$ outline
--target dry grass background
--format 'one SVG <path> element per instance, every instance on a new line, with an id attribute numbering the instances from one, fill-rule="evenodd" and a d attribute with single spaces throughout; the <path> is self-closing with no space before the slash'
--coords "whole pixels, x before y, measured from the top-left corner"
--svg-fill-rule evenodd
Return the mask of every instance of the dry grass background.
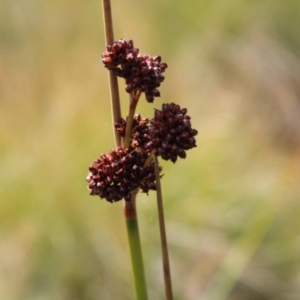
<path id="1" fill-rule="evenodd" d="M 173 282 L 176 299 L 227 300 L 295 300 L 300 298 L 300 184 L 300 62 L 299 1 L 251 1 L 240 0 L 218 1 L 118 1 L 113 1 L 116 38 L 134 39 L 141 52 L 160 54 L 169 65 L 161 91 L 162 96 L 152 106 L 141 100 L 139 111 L 146 116 L 152 116 L 153 108 L 171 100 L 187 107 L 199 134 L 196 148 L 189 152 L 187 159 L 174 164 L 164 163 L 163 188 Z M 131 270 L 121 203 L 113 204 L 88 196 L 85 180 L 88 166 L 94 158 L 113 147 L 107 77 L 99 58 L 104 49 L 101 1 L 74 1 L 0 0 L 0 290 L 0 298 L 5 300 L 100 299 L 133 299 Z M 156 207 L 154 195 L 139 195 L 139 216 L 150 299 L 164 299 Z M 124 114 L 128 95 L 122 93 Z"/>

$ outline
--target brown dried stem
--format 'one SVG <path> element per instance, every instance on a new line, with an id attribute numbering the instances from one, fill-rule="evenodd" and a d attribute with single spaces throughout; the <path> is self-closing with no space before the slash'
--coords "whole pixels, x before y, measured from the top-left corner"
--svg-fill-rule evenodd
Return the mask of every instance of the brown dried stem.
<path id="1" fill-rule="evenodd" d="M 119 90 L 118 85 L 117 76 L 112 73 L 112 71 L 109 71 L 109 77 L 110 91 L 111 101 L 112 113 L 114 133 L 115 140 L 116 146 L 121 146 L 121 138 L 120 136 L 114 127 L 115 123 L 120 121 L 121 117 L 121 111 L 119 95 Z M 110 0 L 103 0 L 103 16 L 105 32 L 106 44 L 109 45 L 113 44 L 114 40 L 113 30 L 113 26 L 111 8 Z"/>
<path id="2" fill-rule="evenodd" d="M 160 179 L 158 161 L 157 156 L 153 155 L 154 159 L 155 171 L 157 192 L 157 198 L 158 212 L 159 222 L 161 241 L 162 252 L 163 266 L 163 271 L 165 284 L 166 300 L 173 300 L 172 287 L 171 276 L 169 260 L 168 254 L 168 250 L 166 232 L 164 218 L 163 204 L 162 197 L 162 193 Z"/>
<path id="3" fill-rule="evenodd" d="M 130 145 L 131 136 L 132 132 L 132 125 L 136 108 L 141 92 L 139 91 L 136 93 L 130 93 L 130 100 L 129 111 L 128 116 L 126 122 L 126 130 L 124 140 L 124 148 L 128 148 Z"/>

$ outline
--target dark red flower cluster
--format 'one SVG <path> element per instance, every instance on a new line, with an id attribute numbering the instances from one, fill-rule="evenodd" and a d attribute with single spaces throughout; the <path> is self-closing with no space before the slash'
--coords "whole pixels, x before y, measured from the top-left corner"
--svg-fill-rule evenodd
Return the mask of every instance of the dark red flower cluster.
<path id="1" fill-rule="evenodd" d="M 115 150 L 111 150 L 108 154 L 102 154 L 89 168 L 89 173 L 86 179 L 91 195 L 97 195 L 101 198 L 105 198 L 109 202 L 115 202 L 123 199 L 130 201 L 132 192 L 139 189 L 148 194 L 149 190 L 156 190 L 155 167 L 151 155 L 161 156 L 163 160 L 170 160 L 175 163 L 178 157 L 186 158 L 186 150 L 196 147 L 195 135 L 199 132 L 191 127 L 191 118 L 187 114 L 187 109 L 173 103 L 162 105 L 162 110 L 155 110 L 155 116 L 150 121 L 138 114 L 133 117 L 132 121 L 130 141 L 128 150 L 120 147 Z M 102 60 L 106 68 L 110 70 L 116 75 L 125 79 L 126 91 L 133 96 L 137 96 L 144 91 L 148 102 L 153 102 L 155 97 L 161 96 L 157 88 L 164 79 L 163 73 L 167 67 L 166 63 L 161 62 L 161 56 L 152 57 L 146 54 L 139 54 L 139 49 L 135 48 L 132 41 L 120 40 L 107 47 L 107 51 L 102 54 Z M 126 129 L 127 121 L 121 118 L 119 122 L 115 124 L 115 128 L 122 138 L 128 139 Z M 163 170 L 159 166 L 159 171 Z"/>
<path id="2" fill-rule="evenodd" d="M 143 192 L 147 193 L 151 190 L 156 190 L 154 164 L 151 163 L 144 167 L 147 156 L 145 153 L 139 153 L 132 149 L 124 149 L 120 147 L 116 150 L 112 150 L 107 154 L 103 154 L 97 159 L 93 163 L 89 168 L 89 173 L 86 179 L 88 183 L 88 187 L 91 195 L 97 195 L 101 198 L 105 198 L 109 202 L 114 202 L 123 199 L 130 201 L 130 193 L 139 187 Z"/>
<path id="3" fill-rule="evenodd" d="M 149 121 L 138 114 L 135 114 L 132 127 L 131 146 L 135 149 L 145 151 L 160 156 L 165 160 L 170 160 L 175 163 L 178 157 L 182 158 L 186 158 L 186 150 L 196 147 L 196 142 L 195 137 L 198 133 L 197 130 L 191 127 L 191 118 L 187 114 L 187 109 L 185 108 L 181 109 L 180 106 L 173 103 L 168 104 L 163 104 L 162 110 L 155 110 L 155 117 Z M 120 122 L 115 124 L 115 127 L 121 136 L 121 137 L 125 137 L 126 121 L 122 118 Z"/>
<path id="4" fill-rule="evenodd" d="M 107 51 L 102 54 L 102 61 L 107 69 L 111 70 L 116 75 L 125 79 L 126 86 L 126 90 L 128 93 L 140 91 L 145 93 L 146 99 L 149 102 L 153 102 L 155 97 L 159 97 L 160 95 L 158 88 L 164 79 L 163 73 L 167 67 L 167 63 L 161 62 L 161 57 L 159 56 L 152 57 L 147 54 L 140 54 L 138 49 L 134 47 L 132 40 L 126 41 L 122 39 L 110 45 L 107 46 Z"/>
<path id="5" fill-rule="evenodd" d="M 142 118 L 140 114 L 136 114 L 134 117 L 132 125 L 131 146 L 133 148 L 137 150 L 138 151 L 145 151 L 146 149 L 146 145 L 150 142 L 149 129 L 149 120 L 146 118 Z M 125 136 L 126 125 L 127 123 L 122 117 L 119 123 L 115 123 L 115 127 L 121 137 Z"/>
<path id="6" fill-rule="evenodd" d="M 171 160 L 174 164 L 179 156 L 181 158 L 186 158 L 186 150 L 196 147 L 196 141 L 194 137 L 198 134 L 197 130 L 192 128 L 191 125 L 190 116 L 186 115 L 188 109 L 184 108 L 180 109 L 180 106 L 173 103 L 168 104 L 163 104 L 162 110 L 155 110 L 155 117 L 150 122 L 149 132 L 150 136 L 150 141 L 147 146 L 149 150 L 153 151 L 155 155 L 160 156 L 166 160 Z"/>
<path id="7" fill-rule="evenodd" d="M 117 67 L 125 65 L 129 63 L 133 60 L 135 60 L 139 53 L 139 49 L 135 48 L 134 49 L 133 41 L 131 40 L 127 41 L 120 39 L 119 41 L 115 42 L 111 45 L 107 45 L 107 51 L 102 54 L 102 61 L 107 69 L 122 73 L 122 69 Z M 119 68 L 119 71 L 115 70 Z"/>

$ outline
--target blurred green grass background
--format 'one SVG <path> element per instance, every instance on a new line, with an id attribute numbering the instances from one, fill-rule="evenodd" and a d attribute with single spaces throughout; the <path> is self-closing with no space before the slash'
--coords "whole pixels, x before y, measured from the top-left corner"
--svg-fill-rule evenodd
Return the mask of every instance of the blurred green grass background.
<path id="1" fill-rule="evenodd" d="M 239 0 L 217 1 L 124 1 L 118 0 L 112 2 L 115 26 L 115 38 L 133 39 L 142 53 L 160 54 L 168 64 L 165 81 L 160 88 L 162 97 L 151 104 L 141 101 L 138 111 L 145 116 L 152 116 L 154 108 L 160 108 L 162 103 L 173 101 L 187 107 L 195 128 L 199 131 L 196 148 L 189 152 L 186 160 L 164 164 L 163 187 L 166 221 L 175 299 L 194 300 L 293 300 L 300 299 L 300 171 L 300 1 L 253 1 Z M 107 73 L 101 63 L 101 54 L 105 48 L 103 29 L 101 1 L 55 0 L 44 1 L 32 0 L 0 0 L 0 291 L 0 298 L 5 300 L 100 299 L 134 299 L 128 247 L 121 203 L 110 204 L 98 198 L 88 196 L 85 179 L 89 166 L 95 158 L 113 148 Z M 148 196 L 141 194 L 138 201 L 139 219 L 150 299 L 164 299 L 164 292 L 155 197 L 153 193 Z M 123 114 L 127 113 L 127 95 L 121 91 Z"/>

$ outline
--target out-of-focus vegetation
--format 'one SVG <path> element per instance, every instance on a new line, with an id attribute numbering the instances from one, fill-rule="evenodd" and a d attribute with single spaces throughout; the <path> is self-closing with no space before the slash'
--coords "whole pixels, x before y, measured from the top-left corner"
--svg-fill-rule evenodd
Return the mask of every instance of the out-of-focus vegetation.
<path id="1" fill-rule="evenodd" d="M 155 107 L 159 108 L 163 102 L 176 102 L 186 106 L 199 133 L 196 148 L 189 152 L 187 158 L 176 163 L 164 163 L 163 191 L 175 299 L 232 300 L 300 300 L 300 33 L 299 29 L 300 1 L 252 1 L 240 0 L 218 1 L 112 1 L 116 38 L 133 39 L 143 53 L 160 54 L 169 65 L 161 91 L 162 96 L 152 106 L 141 100 L 139 111 L 145 116 L 151 116 Z M 102 20 L 101 1 L 55 0 L 44 1 L 32 0 L 1 0 L 0 5 L 0 287 L 0 298 L 5 300 L 134 299 L 132 277 L 121 203 L 111 204 L 87 194 L 85 178 L 90 164 L 99 155 L 114 147 L 112 134 L 107 74 L 102 65 L 100 56 L 105 48 Z M 164 299 L 164 293 L 155 196 L 139 195 L 139 218 L 150 299 Z M 127 106 L 127 95 L 122 91 L 123 115 Z"/>

